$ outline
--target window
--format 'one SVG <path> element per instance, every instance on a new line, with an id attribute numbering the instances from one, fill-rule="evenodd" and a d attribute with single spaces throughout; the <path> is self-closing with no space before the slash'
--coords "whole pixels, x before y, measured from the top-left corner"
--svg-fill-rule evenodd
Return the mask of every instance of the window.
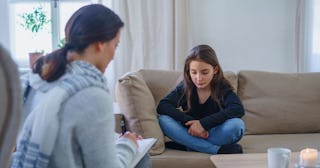
<path id="1" fill-rule="evenodd" d="M 44 53 L 48 53 L 58 48 L 59 43 L 64 37 L 64 27 L 67 21 L 71 16 L 74 12 L 82 6 L 92 3 L 97 3 L 101 1 L 101 0 L 36 0 L 10 0 L 10 25 L 11 29 L 10 36 L 11 41 L 10 45 L 12 54 L 15 60 L 21 68 L 25 68 L 29 67 L 29 57 L 27 53 L 37 51 L 43 51 Z M 22 14 L 32 12 L 39 7 L 49 20 L 39 32 L 35 34 L 25 28 L 27 26 L 22 26 L 23 20 Z M 103 3 L 107 6 L 111 6 L 111 0 Z"/>

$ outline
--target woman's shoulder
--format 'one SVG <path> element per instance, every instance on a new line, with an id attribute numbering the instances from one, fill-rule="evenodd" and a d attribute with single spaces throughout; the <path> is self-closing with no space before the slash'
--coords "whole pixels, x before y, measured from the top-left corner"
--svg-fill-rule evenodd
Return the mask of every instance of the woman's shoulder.
<path id="1" fill-rule="evenodd" d="M 97 87 L 88 87 L 79 91 L 69 98 L 69 101 L 75 101 L 80 103 L 83 102 L 86 104 L 92 103 L 94 104 L 103 103 L 103 105 L 107 101 L 111 100 L 111 96 L 109 92 L 106 91 L 101 88 Z"/>
<path id="2" fill-rule="evenodd" d="M 112 114 L 112 103 L 113 101 L 111 95 L 103 89 L 95 87 L 89 87 L 79 91 L 68 99 L 65 104 L 65 109 L 66 113 L 71 112 L 77 112 L 78 117 L 85 116 L 90 117 L 101 116 L 105 116 L 108 111 Z M 87 116 L 88 114 L 92 116 Z"/>

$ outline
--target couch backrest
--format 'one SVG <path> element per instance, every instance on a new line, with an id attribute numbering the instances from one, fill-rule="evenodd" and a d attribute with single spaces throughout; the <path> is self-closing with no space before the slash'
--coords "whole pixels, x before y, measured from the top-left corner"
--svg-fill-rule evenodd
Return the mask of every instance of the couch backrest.
<path id="1" fill-rule="evenodd" d="M 152 94 L 155 101 L 156 106 L 157 105 L 161 99 L 173 89 L 179 83 L 179 79 L 181 75 L 181 72 L 176 71 L 156 70 L 152 70 L 142 69 L 137 72 L 137 73 L 141 75 L 142 79 L 143 79 L 150 90 Z"/>
<path id="2" fill-rule="evenodd" d="M 238 74 L 238 94 L 240 97 L 245 109 L 245 115 L 243 118 L 246 124 L 246 134 L 269 134 L 302 133 L 320 132 L 320 126 L 319 122 L 320 116 L 320 73 L 293 73 L 289 74 L 283 73 L 276 73 L 257 71 L 240 71 Z"/>

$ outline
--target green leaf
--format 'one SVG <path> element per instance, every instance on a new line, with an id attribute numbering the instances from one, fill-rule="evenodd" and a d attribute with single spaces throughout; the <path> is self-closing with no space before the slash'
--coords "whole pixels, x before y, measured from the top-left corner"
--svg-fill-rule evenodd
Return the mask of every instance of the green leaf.
<path id="1" fill-rule="evenodd" d="M 51 22 L 50 18 L 49 20 L 46 14 L 46 11 L 44 11 L 42 6 L 39 6 L 35 8 L 34 9 L 32 12 L 28 13 L 24 13 L 20 15 L 23 21 L 21 24 L 25 29 L 29 30 L 36 35 L 39 31 L 43 29 L 44 27 L 45 26 Z"/>

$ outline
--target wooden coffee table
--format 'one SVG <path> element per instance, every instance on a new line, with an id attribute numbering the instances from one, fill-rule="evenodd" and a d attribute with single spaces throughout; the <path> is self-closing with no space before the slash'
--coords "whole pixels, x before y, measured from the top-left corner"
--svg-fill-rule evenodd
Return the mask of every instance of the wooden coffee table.
<path id="1" fill-rule="evenodd" d="M 209 158 L 214 164 L 217 168 L 268 168 L 267 153 L 252 153 L 248 154 L 226 154 L 213 155 Z M 289 167 L 294 167 L 294 165 L 297 161 L 298 156 L 300 152 L 293 152 L 291 156 Z"/>

